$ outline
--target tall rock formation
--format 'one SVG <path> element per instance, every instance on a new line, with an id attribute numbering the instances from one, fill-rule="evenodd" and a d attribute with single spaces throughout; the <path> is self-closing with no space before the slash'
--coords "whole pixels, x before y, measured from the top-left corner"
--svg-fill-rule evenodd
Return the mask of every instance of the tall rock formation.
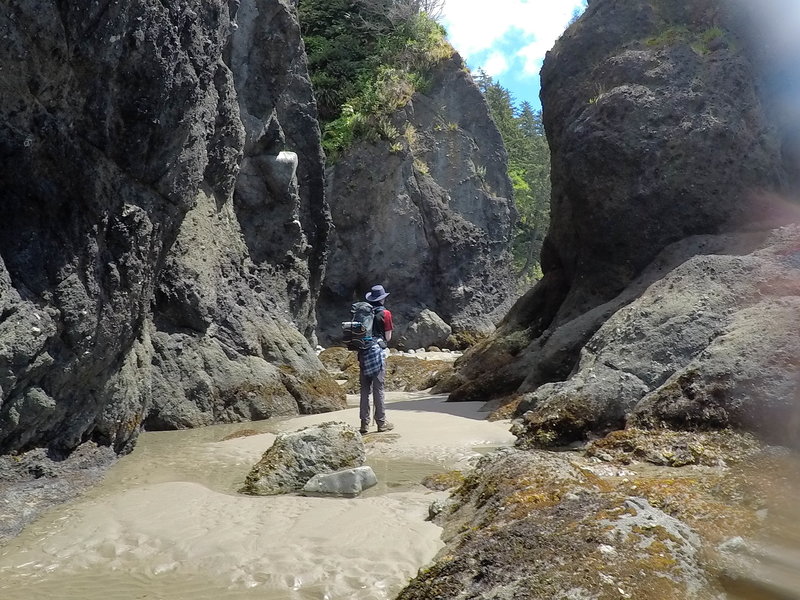
<path id="1" fill-rule="evenodd" d="M 322 195 L 322 161 L 314 110 L 292 4 L 276 0 L 251 0 L 240 3 L 235 35 L 228 3 L 220 0 L 191 0 L 172 7 L 152 0 L 115 4 L 76 4 L 15 0 L 0 13 L 0 47 L 5 58 L 0 86 L 0 187 L 4 192 L 0 208 L 0 452 L 13 452 L 40 445 L 67 452 L 89 439 L 121 451 L 130 448 L 144 420 L 154 426 L 173 427 L 340 407 L 344 401 L 301 333 L 313 330 L 314 281 L 321 277 L 323 255 L 308 244 L 325 238 L 328 216 Z"/>
<path id="2" fill-rule="evenodd" d="M 406 107 L 392 116 L 391 126 L 397 133 L 391 141 L 359 141 L 329 169 L 326 186 L 334 223 L 326 274 L 318 307 L 320 338 L 326 342 L 336 341 L 341 321 L 347 318 L 350 303 L 361 298 L 375 284 L 380 283 L 392 294 L 388 301 L 395 318 L 398 336 L 425 309 L 431 310 L 453 327 L 454 332 L 485 333 L 494 330 L 493 312 L 508 308 L 514 293 L 509 254 L 511 230 L 516 217 L 502 140 L 483 98 L 457 54 L 435 67 L 428 90 L 415 94 Z"/>
<path id="3" fill-rule="evenodd" d="M 798 189 L 797 116 L 785 87 L 775 85 L 791 58 L 799 56 L 796 40 L 772 35 L 773 45 L 762 44 L 764 31 L 755 26 L 769 10 L 745 3 L 705 0 L 676 3 L 661 1 L 625 3 L 595 0 L 549 52 L 542 71 L 544 120 L 552 155 L 552 222 L 542 255 L 544 279 L 514 306 L 495 337 L 461 360 L 451 400 L 526 393 L 520 411 L 528 411 L 518 434 L 532 443 L 562 443 L 632 423 L 743 427 L 783 443 L 798 443 L 798 362 L 800 346 L 783 328 L 796 319 L 800 276 L 795 259 L 800 243 L 796 227 L 772 231 L 778 224 L 798 221 L 797 207 L 786 202 Z"/>

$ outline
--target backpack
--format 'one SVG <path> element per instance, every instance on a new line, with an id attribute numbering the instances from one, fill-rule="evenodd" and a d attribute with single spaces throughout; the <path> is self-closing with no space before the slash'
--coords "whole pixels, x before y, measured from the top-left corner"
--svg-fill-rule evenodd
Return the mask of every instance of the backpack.
<path id="1" fill-rule="evenodd" d="M 363 350 L 369 348 L 374 344 L 373 333 L 373 322 L 374 310 L 372 305 L 367 302 L 362 301 L 353 304 L 351 308 L 351 320 L 342 322 L 343 340 L 346 344 L 349 350 Z"/>

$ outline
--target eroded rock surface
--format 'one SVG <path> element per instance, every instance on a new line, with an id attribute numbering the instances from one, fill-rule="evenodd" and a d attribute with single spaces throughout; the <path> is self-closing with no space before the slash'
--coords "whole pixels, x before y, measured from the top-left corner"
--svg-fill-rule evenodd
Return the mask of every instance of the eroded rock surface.
<path id="1" fill-rule="evenodd" d="M 793 333 L 800 324 L 800 271 L 795 263 L 800 250 L 800 226 L 791 226 L 772 232 L 759 249 L 746 255 L 696 255 L 647 288 L 643 294 L 609 318 L 584 347 L 574 373 L 567 381 L 542 385 L 526 396 L 517 411 L 524 412 L 523 427 L 518 430 L 523 443 L 562 444 L 583 438 L 588 432 L 604 432 L 629 425 L 654 427 L 667 426 L 680 429 L 731 428 L 753 432 L 772 442 L 797 447 L 800 410 L 797 359 L 800 355 L 800 344 Z"/>
<path id="2" fill-rule="evenodd" d="M 311 245 L 326 236 L 329 216 L 323 197 L 323 162 L 313 100 L 293 5 L 273 0 L 248 0 L 235 4 L 213 0 L 196 0 L 171 7 L 148 0 L 118 5 L 65 5 L 55 2 L 12 1 L 0 17 L 0 47 L 9 59 L 3 69 L 0 138 L 4 197 L 0 212 L 0 451 L 11 452 L 43 445 L 66 453 L 89 439 L 121 451 L 129 450 L 141 426 L 170 428 L 340 408 L 344 398 L 309 346 L 323 253 Z"/>

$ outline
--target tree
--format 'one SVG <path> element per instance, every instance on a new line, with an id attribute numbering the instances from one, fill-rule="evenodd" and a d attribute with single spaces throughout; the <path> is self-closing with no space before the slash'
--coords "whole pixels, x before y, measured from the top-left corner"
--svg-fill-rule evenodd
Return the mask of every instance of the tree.
<path id="1" fill-rule="evenodd" d="M 534 110 L 526 101 L 517 107 L 510 92 L 479 69 L 474 78 L 485 97 L 493 118 L 503 138 L 508 154 L 508 169 L 514 192 L 514 199 L 520 216 L 514 233 L 513 254 L 520 285 L 526 288 L 539 274 L 539 257 L 543 240 L 549 224 L 550 188 L 550 157 L 540 112 Z"/>

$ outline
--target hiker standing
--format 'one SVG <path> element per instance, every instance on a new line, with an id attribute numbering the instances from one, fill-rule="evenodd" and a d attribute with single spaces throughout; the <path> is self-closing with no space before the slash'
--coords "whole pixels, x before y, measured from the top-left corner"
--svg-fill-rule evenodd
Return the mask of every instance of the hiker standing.
<path id="1" fill-rule="evenodd" d="M 390 431 L 394 426 L 386 420 L 384 387 L 386 367 L 386 357 L 384 351 L 392 336 L 393 325 L 391 312 L 384 307 L 385 298 L 390 294 L 380 285 L 376 285 L 365 295 L 366 299 L 373 307 L 372 335 L 375 342 L 365 349 L 358 352 L 360 371 L 360 431 L 363 435 L 368 432 L 370 417 L 370 392 L 372 392 L 375 415 L 375 420 L 378 426 L 378 432 Z"/>

